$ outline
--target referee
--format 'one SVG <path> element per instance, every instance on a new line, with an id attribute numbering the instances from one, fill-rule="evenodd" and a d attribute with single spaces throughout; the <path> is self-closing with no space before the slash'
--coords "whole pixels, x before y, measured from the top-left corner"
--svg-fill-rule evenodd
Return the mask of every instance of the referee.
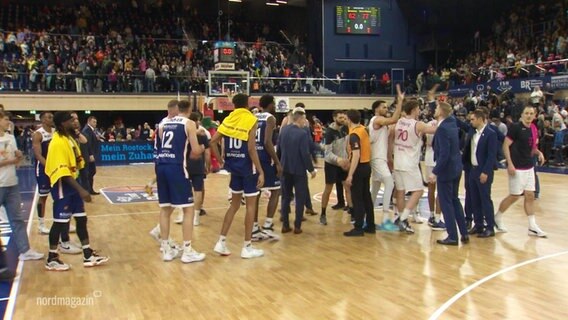
<path id="1" fill-rule="evenodd" d="M 366 233 L 375 233 L 375 227 L 373 205 L 370 192 L 370 184 L 371 168 L 370 164 L 371 156 L 371 146 L 368 132 L 364 126 L 360 124 L 361 116 L 359 110 L 351 110 L 347 111 L 347 121 L 349 129 L 349 138 L 348 149 L 350 161 L 349 173 L 345 185 L 350 186 L 353 205 L 353 216 L 355 220 L 354 228 L 348 232 L 344 232 L 344 236 L 350 237 L 355 236 L 362 236 Z M 366 217 L 366 226 L 364 229 L 363 224 L 364 217 Z"/>

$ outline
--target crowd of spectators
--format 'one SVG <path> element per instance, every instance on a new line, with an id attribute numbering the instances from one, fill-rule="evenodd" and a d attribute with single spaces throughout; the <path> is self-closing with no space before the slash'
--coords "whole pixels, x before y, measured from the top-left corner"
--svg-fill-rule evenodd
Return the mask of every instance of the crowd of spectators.
<path id="1" fill-rule="evenodd" d="M 416 90 L 420 92 L 430 87 L 434 83 L 441 83 L 444 90 L 455 85 L 487 82 L 491 80 L 501 81 L 506 79 L 553 74 L 566 71 L 567 61 L 556 62 L 567 58 L 568 52 L 568 3 L 564 1 L 556 1 L 540 0 L 528 2 L 526 6 L 516 6 L 493 23 L 491 30 L 491 34 L 485 37 L 477 31 L 473 38 L 473 47 L 470 54 L 464 57 L 451 57 L 441 69 L 437 70 L 430 65 L 427 70 L 418 74 L 416 80 Z"/>
<path id="2" fill-rule="evenodd" d="M 150 6 L 132 1 L 115 3 L 94 2 L 77 6 L 54 5 L 47 6 L 12 3 L 2 5 L 0 36 L 0 90 L 35 91 L 106 92 L 172 92 L 205 91 L 206 72 L 213 69 L 213 47 L 216 40 L 221 39 L 236 42 L 236 69 L 251 71 L 251 75 L 264 78 L 273 77 L 308 77 L 316 72 L 311 56 L 306 53 L 300 42 L 299 37 L 290 35 L 286 40 L 291 42 L 286 45 L 278 44 L 285 42 L 277 25 L 232 21 L 230 34 L 216 27 L 216 17 L 203 17 L 193 8 L 176 4 L 165 4 L 159 1 Z M 261 92 L 302 89 L 282 86 L 279 81 L 259 79 L 255 85 L 255 90 Z M 219 38 L 219 31 L 224 34 Z"/>

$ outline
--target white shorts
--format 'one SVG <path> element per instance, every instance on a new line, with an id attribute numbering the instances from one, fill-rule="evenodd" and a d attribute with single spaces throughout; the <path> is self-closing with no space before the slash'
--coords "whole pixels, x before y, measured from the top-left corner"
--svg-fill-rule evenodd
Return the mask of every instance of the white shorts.
<path id="1" fill-rule="evenodd" d="M 534 169 L 530 169 L 526 169 L 522 170 L 517 169 L 514 176 L 509 176 L 509 193 L 512 195 L 521 195 L 525 191 L 536 191 L 535 184 L 535 178 Z"/>
<path id="2" fill-rule="evenodd" d="M 395 183 L 396 190 L 402 191 L 403 190 L 409 192 L 423 190 L 424 188 L 421 171 L 420 173 L 418 166 L 412 171 L 401 171 L 395 170 L 393 175 Z"/>
<path id="3" fill-rule="evenodd" d="M 429 177 L 432 175 L 433 171 L 433 170 L 435 166 L 431 166 L 427 165 L 425 166 L 426 168 L 425 173 L 426 175 L 424 180 L 428 181 Z"/>
<path id="4" fill-rule="evenodd" d="M 372 175 L 372 181 L 384 181 L 384 179 L 392 176 L 391 172 L 386 161 L 382 159 L 372 159 L 371 161 Z"/>

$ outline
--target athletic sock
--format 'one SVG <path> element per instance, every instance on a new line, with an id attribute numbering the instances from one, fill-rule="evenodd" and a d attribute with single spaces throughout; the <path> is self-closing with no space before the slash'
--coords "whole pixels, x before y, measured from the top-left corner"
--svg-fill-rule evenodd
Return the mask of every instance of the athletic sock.
<path id="1" fill-rule="evenodd" d="M 441 220 L 441 214 L 439 213 L 434 213 L 435 221 L 437 223 L 439 223 Z"/>
<path id="2" fill-rule="evenodd" d="M 411 210 L 406 208 L 405 208 L 401 216 L 400 217 L 400 221 L 404 221 L 407 220 L 410 214 Z"/>
<path id="3" fill-rule="evenodd" d="M 538 229 L 538 225 L 536 223 L 535 215 L 533 214 L 529 215 L 528 214 L 529 228 L 530 229 L 534 229 L 532 230 Z"/>
<path id="4" fill-rule="evenodd" d="M 322 216 L 326 216 L 326 208 L 322 208 L 321 210 L 321 214 Z"/>

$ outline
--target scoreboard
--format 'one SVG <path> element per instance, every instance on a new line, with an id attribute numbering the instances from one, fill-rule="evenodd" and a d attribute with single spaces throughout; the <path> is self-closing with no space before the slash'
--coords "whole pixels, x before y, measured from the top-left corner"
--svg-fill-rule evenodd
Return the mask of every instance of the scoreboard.
<path id="1" fill-rule="evenodd" d="M 376 7 L 362 7 L 340 6 L 336 6 L 336 17 L 335 21 L 337 34 L 351 34 L 374 35 L 380 35 L 380 8 Z"/>
<path id="2" fill-rule="evenodd" d="M 235 42 L 216 42 L 214 50 L 214 57 L 215 70 L 235 70 L 235 58 L 236 60 L 235 51 Z"/>

